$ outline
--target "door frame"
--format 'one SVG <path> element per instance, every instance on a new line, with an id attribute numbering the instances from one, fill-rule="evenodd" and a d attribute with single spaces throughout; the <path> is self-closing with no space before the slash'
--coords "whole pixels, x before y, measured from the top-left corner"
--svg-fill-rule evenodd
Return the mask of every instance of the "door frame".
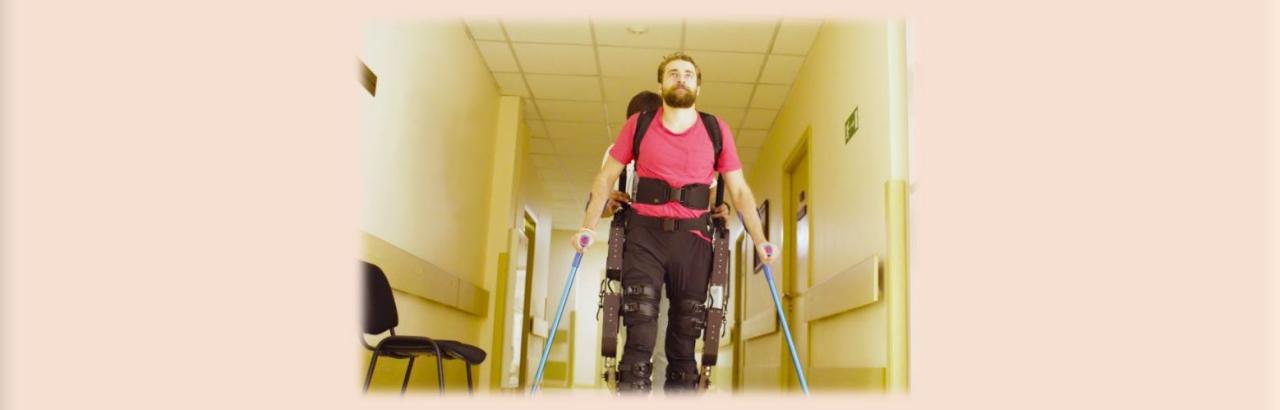
<path id="1" fill-rule="evenodd" d="M 523 286 L 523 307 L 524 317 L 521 322 L 521 344 L 519 352 L 520 358 L 518 362 L 518 379 L 517 386 L 522 392 L 527 386 L 525 366 L 528 359 L 528 345 L 531 332 L 530 310 L 532 294 L 532 282 L 534 275 L 535 248 L 537 228 L 537 217 L 526 207 L 525 211 L 522 231 L 528 239 L 528 248 L 526 265 L 527 269 Z"/>
<path id="2" fill-rule="evenodd" d="M 733 276 L 735 280 L 731 296 L 737 296 L 733 298 L 733 328 L 730 334 L 733 358 L 732 363 L 732 373 L 731 390 L 735 392 L 742 391 L 743 387 L 744 362 L 743 357 L 744 343 L 741 325 L 745 319 L 744 308 L 746 278 L 744 264 L 748 262 L 746 255 L 746 236 L 745 229 L 743 233 L 739 233 L 733 248 L 735 251 Z"/>
<path id="3" fill-rule="evenodd" d="M 495 315 L 493 327 L 493 336 L 490 377 L 490 386 L 493 391 L 504 390 L 503 383 L 505 375 L 504 363 L 509 359 L 505 353 L 508 329 L 507 317 L 511 314 L 509 307 L 510 299 L 508 288 L 517 264 L 511 251 L 516 249 L 517 234 L 524 235 L 526 244 L 526 273 L 524 282 L 524 308 L 527 313 L 530 282 L 535 267 L 538 217 L 527 205 L 523 210 L 520 229 L 510 229 L 508 251 L 499 254 L 498 275 L 495 297 Z M 527 337 L 528 326 L 522 318 L 520 325 L 522 334 L 522 345 L 519 354 L 522 359 L 516 364 L 518 377 L 517 388 L 522 389 L 525 362 Z"/>
<path id="4" fill-rule="evenodd" d="M 803 367 L 810 362 L 808 355 L 809 350 L 808 325 L 796 307 L 796 302 L 802 297 L 805 288 L 811 285 L 812 252 L 810 252 L 810 262 L 802 277 L 797 277 L 795 249 L 798 241 L 795 240 L 796 222 L 794 216 L 798 210 L 791 200 L 792 189 L 792 176 L 802 161 L 807 160 L 809 178 L 812 179 L 812 127 L 807 125 L 783 163 L 782 193 L 785 197 L 781 202 L 781 210 L 778 214 L 782 219 L 784 268 L 780 277 L 776 277 L 783 306 L 793 337 Z M 780 339 L 782 364 L 779 368 L 780 387 L 785 391 L 791 389 L 791 379 L 795 377 L 790 360 L 790 352 L 785 339 Z M 811 207 L 808 213 L 810 227 L 808 244 L 812 245 L 813 221 Z M 812 202 L 812 183 L 806 193 L 806 206 Z M 804 284 L 797 287 L 797 282 Z"/>

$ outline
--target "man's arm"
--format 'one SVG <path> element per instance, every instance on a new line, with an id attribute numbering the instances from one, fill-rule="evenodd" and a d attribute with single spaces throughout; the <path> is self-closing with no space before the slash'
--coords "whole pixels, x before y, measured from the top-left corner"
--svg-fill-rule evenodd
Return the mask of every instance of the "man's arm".
<path id="1" fill-rule="evenodd" d="M 727 192 L 727 197 L 740 214 L 747 232 L 759 250 L 763 244 L 768 243 L 759 216 L 755 211 L 756 205 L 754 196 L 743 175 L 741 169 L 723 174 Z M 761 260 L 766 263 L 770 263 L 777 255 L 761 255 Z"/>
<path id="2" fill-rule="evenodd" d="M 616 182 L 621 172 L 625 169 L 625 165 L 610 156 L 594 178 L 592 183 L 590 201 L 586 210 L 582 226 L 584 228 L 593 230 L 600 218 L 605 205 L 612 190 L 611 188 Z"/>

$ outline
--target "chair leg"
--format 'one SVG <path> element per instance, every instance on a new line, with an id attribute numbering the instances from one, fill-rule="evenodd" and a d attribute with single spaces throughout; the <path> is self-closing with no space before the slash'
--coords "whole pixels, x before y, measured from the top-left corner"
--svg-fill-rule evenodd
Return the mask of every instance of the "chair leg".
<path id="1" fill-rule="evenodd" d="M 438 345 L 433 345 L 435 350 L 436 355 L 437 367 L 437 371 L 439 390 L 442 395 L 445 391 L 444 376 L 442 361 L 443 360 L 441 352 Z"/>
<path id="2" fill-rule="evenodd" d="M 401 394 L 403 396 L 407 389 L 410 379 L 411 372 L 416 358 L 416 356 L 410 357 L 402 385 Z"/>
<path id="3" fill-rule="evenodd" d="M 473 389 L 472 374 L 471 365 L 464 360 L 463 363 L 466 367 L 467 385 L 469 395 L 473 395 Z"/>
<path id="4" fill-rule="evenodd" d="M 372 375 L 373 377 L 375 367 L 379 354 L 377 351 L 373 351 L 369 366 L 367 372 L 366 378 L 363 390 L 366 395 L 371 385 Z"/>

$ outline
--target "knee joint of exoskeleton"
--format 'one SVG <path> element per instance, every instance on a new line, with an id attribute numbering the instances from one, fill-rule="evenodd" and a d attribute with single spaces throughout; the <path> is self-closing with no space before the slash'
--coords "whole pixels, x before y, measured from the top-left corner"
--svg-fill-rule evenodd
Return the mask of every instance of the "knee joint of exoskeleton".
<path id="1" fill-rule="evenodd" d="M 623 392 L 633 391 L 636 392 L 646 392 L 650 390 L 652 385 L 651 374 L 653 369 L 652 363 L 647 361 L 632 364 L 626 363 L 620 364 L 618 368 L 618 391 Z"/>

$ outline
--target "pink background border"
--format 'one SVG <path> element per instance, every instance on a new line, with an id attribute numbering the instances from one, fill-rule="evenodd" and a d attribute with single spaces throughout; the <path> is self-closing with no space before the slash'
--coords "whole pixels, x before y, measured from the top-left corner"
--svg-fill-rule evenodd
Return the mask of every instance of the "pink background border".
<path id="1" fill-rule="evenodd" d="M 600 3 L 398 4 L 335 7 L 305 2 L 178 5 L 160 1 L 63 3 L 6 1 L 3 14 L 3 287 L 3 405 L 14 408 L 69 408 L 126 405 L 147 408 L 462 406 L 518 407 L 498 398 L 440 404 L 431 396 L 366 400 L 358 396 L 353 279 L 347 272 L 358 248 L 360 92 L 354 69 L 363 24 L 377 19 L 469 14 L 552 15 L 564 10 L 601 15 L 767 15 L 907 17 L 914 26 L 913 133 L 915 200 L 912 252 L 912 394 L 907 398 L 820 397 L 810 402 L 823 408 L 1079 408 L 1083 407 L 1254 408 L 1280 406 L 1277 252 L 1278 170 L 1277 1 L 1125 4 L 1099 0 L 1030 5 L 1023 2 L 924 2 L 818 6 L 819 1 L 751 8 L 735 2 L 689 5 L 647 2 L 642 12 L 604 9 Z M 769 396 L 732 401 L 743 409 L 795 406 L 793 399 Z M 308 342 L 286 356 L 268 347 L 280 335 L 302 335 Z M 529 404 L 598 409 L 606 403 L 549 399 Z M 609 403 L 613 408 L 652 407 L 652 403 Z M 676 405 L 701 408 L 713 404 L 690 400 Z"/>

